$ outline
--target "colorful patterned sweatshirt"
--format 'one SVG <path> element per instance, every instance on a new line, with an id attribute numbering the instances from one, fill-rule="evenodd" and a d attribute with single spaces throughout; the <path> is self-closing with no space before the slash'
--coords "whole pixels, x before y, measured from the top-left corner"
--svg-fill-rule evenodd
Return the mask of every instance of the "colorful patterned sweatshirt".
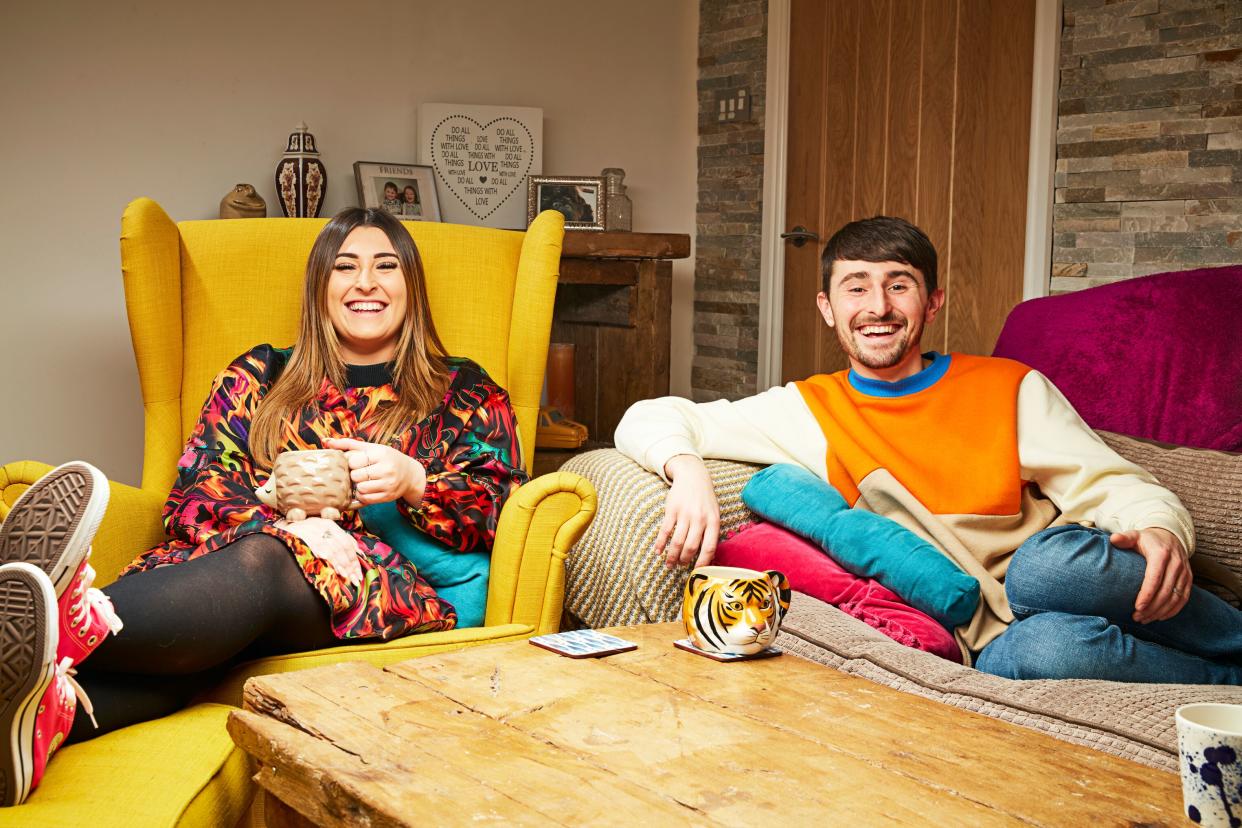
<path id="1" fill-rule="evenodd" d="M 1034 533 L 1053 525 L 1076 523 L 1116 532 L 1157 526 L 1173 532 L 1192 553 L 1195 539 L 1190 518 L 1180 501 L 1142 468 L 1116 455 L 1082 420 L 1059 391 L 1039 372 L 1007 359 L 930 352 L 924 355 L 931 362 L 915 376 L 891 383 L 867 379 L 851 371 L 811 377 L 741 400 L 697 404 L 671 397 L 637 403 L 628 410 L 615 432 L 618 449 L 662 477 L 665 463 L 678 453 L 761 464 L 796 463 L 812 471 L 837 488 L 851 505 L 889 517 L 921 536 L 981 583 L 981 603 L 971 622 L 955 630 L 960 643 L 975 653 L 1001 633 L 1013 619 L 1002 585 L 1012 552 Z"/>
<path id="2" fill-rule="evenodd" d="M 254 491 L 266 481 L 267 473 L 255 469 L 248 447 L 249 427 L 259 402 L 283 371 L 292 350 L 261 345 L 235 359 L 216 379 L 178 465 L 178 477 L 163 511 L 169 541 L 141 555 L 125 569 L 125 574 L 183 562 L 210 553 L 242 536 L 261 532 L 277 537 L 289 547 L 309 582 L 331 607 L 333 632 L 340 638 L 392 638 L 411 633 L 453 628 L 457 616 L 451 605 L 440 599 L 405 558 L 367 531 L 356 512 L 348 512 L 340 523 L 357 540 L 364 578 L 358 587 L 341 578 L 298 538 L 275 527 L 279 515 L 259 501 Z M 491 549 L 502 503 L 526 477 L 520 466 L 515 418 L 507 396 L 478 365 L 466 359 L 449 359 L 451 378 L 441 406 L 389 444 L 423 463 L 428 479 L 422 502 L 414 509 L 399 501 L 414 526 L 459 551 Z M 397 399 L 387 365 L 347 366 L 346 388 L 338 389 L 325 379 L 316 398 L 286 424 L 284 449 L 321 449 L 324 436 L 368 438 L 367 427 L 381 406 Z"/>

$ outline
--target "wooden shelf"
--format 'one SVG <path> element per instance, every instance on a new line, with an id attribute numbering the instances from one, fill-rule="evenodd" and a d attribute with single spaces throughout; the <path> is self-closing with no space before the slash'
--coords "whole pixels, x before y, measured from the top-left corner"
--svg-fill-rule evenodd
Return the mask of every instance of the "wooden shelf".
<path id="1" fill-rule="evenodd" d="M 599 232 L 571 230 L 565 233 L 562 258 L 622 258 L 675 259 L 688 258 L 690 251 L 690 237 L 686 234 L 637 233 L 620 231 L 607 231 Z"/>

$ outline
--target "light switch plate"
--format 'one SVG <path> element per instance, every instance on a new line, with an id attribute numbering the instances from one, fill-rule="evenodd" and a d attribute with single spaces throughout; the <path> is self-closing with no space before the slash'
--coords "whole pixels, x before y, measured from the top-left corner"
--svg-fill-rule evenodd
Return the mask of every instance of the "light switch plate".
<path id="1" fill-rule="evenodd" d="M 751 98 L 748 88 L 743 87 L 718 91 L 716 101 L 717 121 L 722 122 L 750 121 L 752 117 Z"/>

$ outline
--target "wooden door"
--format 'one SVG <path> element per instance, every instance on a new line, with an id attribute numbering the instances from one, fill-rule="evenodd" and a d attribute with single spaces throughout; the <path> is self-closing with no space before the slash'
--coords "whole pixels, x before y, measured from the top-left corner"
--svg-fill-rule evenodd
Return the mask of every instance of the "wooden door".
<path id="1" fill-rule="evenodd" d="M 792 0 L 791 21 L 786 232 L 801 226 L 819 237 L 799 247 L 786 241 L 782 366 L 783 382 L 847 367 L 846 357 L 815 308 L 815 294 L 821 289 L 820 256 L 828 237 L 848 221 L 880 214 L 902 216 L 925 230 L 939 253 L 939 284 L 947 291 L 947 306 L 924 334 L 923 349 L 989 354 L 1008 312 L 1022 297 L 1035 0 Z"/>

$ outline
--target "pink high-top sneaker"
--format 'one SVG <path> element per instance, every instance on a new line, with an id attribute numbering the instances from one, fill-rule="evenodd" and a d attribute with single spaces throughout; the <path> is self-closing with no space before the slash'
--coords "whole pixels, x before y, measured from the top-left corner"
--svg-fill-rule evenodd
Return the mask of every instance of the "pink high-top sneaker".
<path id="1" fill-rule="evenodd" d="M 101 591 L 92 587 L 96 572 L 90 564 L 88 551 L 87 559 L 82 561 L 69 587 L 59 599 L 59 644 L 57 652 L 58 664 L 68 659 L 67 668 L 79 664 L 98 646 L 106 635 L 120 632 L 123 626 L 113 607 L 111 600 Z"/>
<path id="2" fill-rule="evenodd" d="M 55 616 L 60 614 L 49 577 L 41 570 L 22 561 L 0 566 L 0 736 L 7 736 L 6 749 L 0 752 L 0 807 L 19 805 L 38 787 L 51 757 L 65 741 L 72 726 L 79 700 L 94 723 L 92 706 L 75 678 L 70 655 L 57 659 L 58 625 Z"/>
<path id="3" fill-rule="evenodd" d="M 83 461 L 72 461 L 52 470 L 29 487 L 17 500 L 0 526 L 0 564 L 20 561 L 32 564 L 47 573 L 58 599 L 66 592 L 89 552 L 91 542 L 106 511 L 109 495 L 107 479 L 100 470 Z"/>
<path id="4" fill-rule="evenodd" d="M 35 738 L 41 701 L 53 683 L 58 640 L 57 605 L 51 582 L 43 571 L 27 563 L 17 562 L 0 566 L 0 741 L 0 806 L 12 806 L 23 802 L 39 779 L 46 764 L 47 752 L 36 749 Z M 43 761 L 35 761 L 40 753 Z"/>
<path id="5" fill-rule="evenodd" d="M 81 687 L 73 677 L 74 673 L 69 657 L 64 657 L 54 667 L 54 674 L 38 705 L 32 740 L 32 776 L 29 790 L 33 791 L 39 785 L 52 755 L 62 746 L 72 727 L 78 702 L 95 724 L 92 706 Z"/>
<path id="6" fill-rule="evenodd" d="M 60 606 L 60 649 L 55 660 L 59 663 L 66 654 L 71 657 L 71 665 L 80 663 L 98 644 L 108 632 L 118 632 L 121 626 L 109 600 L 98 590 L 90 588 L 95 574 L 88 562 L 91 541 L 106 511 L 109 493 L 106 476 L 86 462 L 74 461 L 56 468 L 35 482 L 16 502 L 0 527 L 0 564 L 19 561 L 35 565 L 48 575 Z"/>

